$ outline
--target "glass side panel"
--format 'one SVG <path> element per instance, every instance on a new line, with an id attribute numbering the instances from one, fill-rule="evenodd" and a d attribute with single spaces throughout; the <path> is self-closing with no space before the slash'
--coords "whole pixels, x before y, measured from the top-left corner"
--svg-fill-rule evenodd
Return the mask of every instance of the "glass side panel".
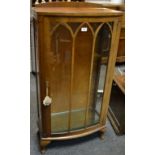
<path id="1" fill-rule="evenodd" d="M 91 82 L 90 101 L 89 105 L 89 109 L 92 109 L 93 113 L 92 111 L 91 115 L 94 115 L 94 117 L 89 115 L 91 114 L 89 113 L 88 112 L 87 122 L 87 126 L 89 126 L 99 122 L 100 117 L 95 117 L 96 115 L 96 113 L 100 116 L 101 109 L 103 96 L 104 94 L 104 89 L 106 74 L 109 52 L 110 52 L 111 36 L 111 32 L 108 25 L 106 24 L 104 24 L 101 28 L 96 39 L 94 58 L 93 65 L 92 77 Z M 92 118 L 92 121 L 89 121 L 90 116 Z"/>
<path id="2" fill-rule="evenodd" d="M 63 132 L 68 131 L 69 121 L 69 115 L 70 114 L 66 113 L 64 118 L 62 113 L 64 113 L 64 112 L 69 110 L 70 99 L 71 79 L 71 65 L 72 45 L 72 37 L 69 31 L 65 26 L 61 25 L 55 29 L 51 35 L 51 49 L 49 55 L 50 59 L 47 60 L 48 61 L 49 60 L 50 68 L 50 72 L 49 70 L 50 75 L 49 80 L 50 78 L 50 90 L 53 101 L 51 108 L 51 128 L 52 132 Z M 60 129 L 60 124 L 62 125 Z M 56 117 L 59 116 L 61 117 Z"/>
<path id="3" fill-rule="evenodd" d="M 90 72 L 91 62 L 92 51 L 93 37 L 92 33 L 88 25 L 87 24 L 83 24 L 80 28 L 75 38 L 75 43 L 74 62 L 73 81 L 72 100 L 72 111 L 81 111 L 81 109 L 86 109 L 86 108 L 88 101 L 89 83 Z M 81 112 L 80 120 L 80 124 L 77 122 L 72 112 L 71 116 L 71 130 L 77 129 L 85 127 L 85 110 L 82 111 L 84 112 Z M 76 127 L 74 124 L 76 123 Z"/>

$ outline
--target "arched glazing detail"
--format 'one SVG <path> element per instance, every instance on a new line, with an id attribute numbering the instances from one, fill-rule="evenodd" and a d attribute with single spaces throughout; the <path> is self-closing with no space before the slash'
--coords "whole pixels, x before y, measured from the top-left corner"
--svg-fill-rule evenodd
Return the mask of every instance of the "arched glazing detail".
<path id="1" fill-rule="evenodd" d="M 71 122 L 71 130 L 73 130 L 80 129 L 85 127 L 85 119 L 87 106 L 89 89 L 89 82 L 91 63 L 92 56 L 93 36 L 93 31 L 91 27 L 88 23 L 82 23 L 77 29 L 74 35 L 75 36 L 74 55 L 74 61 L 73 78 L 73 82 L 72 99 L 72 103 Z"/>
<path id="2" fill-rule="evenodd" d="M 101 44 L 97 46 L 98 49 L 97 50 L 99 55 L 101 55 L 101 56 L 106 58 L 106 57 L 108 58 L 110 48 L 111 42 L 111 34 L 112 36 L 111 31 L 111 27 L 107 24 L 105 23 L 101 28 L 98 34 L 96 41 L 98 41 L 95 43 Z"/>
<path id="3" fill-rule="evenodd" d="M 68 131 L 69 115 L 70 98 L 71 80 L 71 72 L 72 52 L 72 47 L 73 41 L 72 34 L 68 26 L 64 24 L 60 24 L 58 25 L 52 29 L 51 34 L 50 44 L 51 44 L 49 56 L 50 56 L 50 73 L 50 83 L 51 94 L 53 101 L 53 103 L 51 107 L 51 119 L 52 133 L 66 132 Z"/>
<path id="4" fill-rule="evenodd" d="M 88 23 L 81 23 L 77 29 L 76 30 L 74 36 L 75 34 L 75 38 L 76 36 L 79 32 L 85 32 L 85 34 L 88 34 L 88 32 L 92 34 L 93 36 L 94 34 L 94 32 L 92 26 L 91 27 L 90 23 L 86 22 Z"/>
<path id="5" fill-rule="evenodd" d="M 52 27 L 51 31 L 51 35 L 55 32 L 58 27 L 62 26 L 67 29 L 67 32 L 68 30 L 73 38 L 73 32 L 71 27 L 69 27 L 71 26 L 66 23 L 56 23 L 58 24 L 51 22 L 51 27 Z"/>
<path id="6" fill-rule="evenodd" d="M 51 119 L 52 133 L 62 133 L 74 130 L 81 129 L 91 125 L 97 124 L 99 122 L 101 106 L 103 96 L 104 92 L 104 84 L 105 78 L 108 59 L 108 55 L 110 51 L 111 39 L 112 28 L 110 24 L 98 23 L 61 23 L 52 26 L 50 32 L 51 36 L 50 40 L 51 44 L 48 62 L 50 59 L 50 63 L 50 67 L 51 94 L 54 103 L 51 107 Z M 95 45 L 94 54 L 93 51 L 94 37 L 95 39 Z M 93 67 L 91 64 L 93 59 Z"/>
<path id="7" fill-rule="evenodd" d="M 55 22 L 49 21 L 50 23 L 50 32 L 52 32 L 61 24 L 59 22 Z"/>
<path id="8" fill-rule="evenodd" d="M 111 27 L 112 30 L 113 28 L 114 22 L 109 22 L 109 24 Z"/>
<path id="9" fill-rule="evenodd" d="M 90 23 L 90 24 L 94 31 L 95 32 L 99 26 L 100 24 L 101 26 L 101 22 L 95 23 L 97 22 L 93 23 Z"/>
<path id="10" fill-rule="evenodd" d="M 94 55 L 93 66 L 91 83 L 90 100 L 89 109 L 92 109 L 93 111 L 93 115 L 91 115 L 92 119 L 92 121 L 91 122 L 87 121 L 87 126 L 91 126 L 91 125 L 99 123 L 101 109 L 102 101 L 104 93 L 104 85 L 106 77 L 106 72 L 108 63 L 108 59 L 110 50 L 111 42 L 111 28 L 108 24 L 104 23 L 106 24 L 102 24 L 97 28 L 96 33 L 96 38 Z M 88 117 L 90 117 L 89 115 Z"/>
<path id="11" fill-rule="evenodd" d="M 80 25 L 82 23 L 76 22 L 69 22 L 68 24 L 71 28 L 73 32 L 74 34 L 75 32 Z"/>

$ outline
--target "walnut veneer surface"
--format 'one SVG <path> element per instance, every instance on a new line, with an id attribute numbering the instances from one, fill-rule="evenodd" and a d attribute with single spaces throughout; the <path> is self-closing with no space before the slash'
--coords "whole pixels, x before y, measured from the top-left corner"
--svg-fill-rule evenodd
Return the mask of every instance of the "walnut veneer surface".
<path id="1" fill-rule="evenodd" d="M 82 8 L 81 6 L 79 10 L 79 8 L 71 7 L 68 9 L 68 7 L 52 7 L 54 8 L 48 7 L 37 7 L 39 8 L 35 8 L 35 11 L 39 14 L 47 15 L 62 16 L 62 15 L 65 16 L 70 16 L 68 15 L 75 16 L 103 16 L 101 17 L 108 16 L 115 16 L 122 15 L 122 12 L 120 11 L 113 10 L 105 8 Z"/>

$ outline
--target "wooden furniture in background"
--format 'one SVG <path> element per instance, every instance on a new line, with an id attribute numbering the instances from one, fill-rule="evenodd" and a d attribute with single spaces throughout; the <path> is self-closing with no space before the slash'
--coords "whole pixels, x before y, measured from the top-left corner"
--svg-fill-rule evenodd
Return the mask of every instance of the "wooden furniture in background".
<path id="1" fill-rule="evenodd" d="M 120 63 L 124 63 L 125 61 L 125 6 L 124 2 L 123 4 L 112 4 L 106 3 L 101 5 L 103 6 L 103 7 L 112 9 L 122 11 L 123 13 L 122 19 L 121 30 L 119 41 L 119 45 L 118 49 L 116 62 Z"/>
<path id="2" fill-rule="evenodd" d="M 108 117 L 116 133 L 120 135 L 125 134 L 125 74 L 121 75 L 115 72 L 113 80 L 113 85 L 112 87 L 110 100 L 108 112 Z"/>
<path id="3" fill-rule="evenodd" d="M 114 70 L 121 26 L 122 12 L 104 8 L 100 5 L 86 3 L 80 2 L 75 4 L 74 2 L 66 3 L 52 2 L 54 3 L 40 4 L 33 8 L 36 19 L 35 21 L 36 25 L 36 41 L 37 69 L 37 81 L 39 116 L 39 130 L 41 151 L 43 151 L 50 142 L 54 140 L 64 140 L 76 138 L 88 135 L 98 131 L 101 133 L 101 139 L 104 133 L 112 83 Z M 106 62 L 102 61 L 105 57 L 109 57 Z"/>
<path id="4" fill-rule="evenodd" d="M 116 75 L 115 73 L 114 77 L 114 81 L 118 86 L 123 93 L 125 94 L 125 75 Z"/>

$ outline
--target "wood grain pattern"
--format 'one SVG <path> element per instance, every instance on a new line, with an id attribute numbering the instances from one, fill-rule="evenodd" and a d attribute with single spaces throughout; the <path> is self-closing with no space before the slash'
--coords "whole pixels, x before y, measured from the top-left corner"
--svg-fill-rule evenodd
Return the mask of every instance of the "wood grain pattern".
<path id="1" fill-rule="evenodd" d="M 103 126 L 99 125 L 94 125 L 96 126 L 92 126 L 84 130 L 75 131 L 68 134 L 62 134 L 54 135 L 51 137 L 42 138 L 40 139 L 44 141 L 45 140 L 49 141 L 56 140 L 61 140 L 59 141 L 64 140 L 66 140 L 73 139 L 89 135 L 98 131 L 102 131 L 104 130 L 105 132 L 106 127 L 102 125 Z"/>
<path id="2" fill-rule="evenodd" d="M 45 80 L 46 76 L 46 73 L 44 69 L 45 67 L 46 69 L 45 64 L 45 55 L 43 54 L 45 46 L 44 44 L 44 40 L 41 39 L 44 37 L 44 33 L 46 30 L 46 26 L 44 25 L 48 25 L 48 24 L 47 20 L 43 20 L 45 19 L 41 16 L 38 20 L 38 40 L 39 44 L 38 42 L 39 47 L 38 54 L 38 59 L 39 75 L 39 79 L 40 95 L 41 111 L 40 109 L 41 113 L 42 123 L 41 121 L 42 128 L 41 133 L 43 137 L 47 137 L 47 136 L 51 135 L 51 127 L 49 123 L 50 121 L 51 123 L 50 110 L 50 106 L 48 107 L 43 106 L 43 104 L 42 103 L 46 95 L 45 90 L 46 89 L 45 84 L 46 78 Z"/>
<path id="3" fill-rule="evenodd" d="M 45 8 L 43 7 L 42 7 L 35 8 L 35 11 L 38 12 L 39 15 L 46 15 L 63 16 L 84 16 L 82 15 L 89 16 L 98 16 L 96 17 L 103 16 L 101 17 L 106 16 L 117 16 L 122 14 L 122 12 L 114 10 L 112 10 L 105 8 L 96 8 L 98 9 L 90 8 L 86 8 L 88 9 L 82 8 L 74 8 L 74 7 L 69 9 L 65 7 L 52 7 L 54 8 L 49 7 Z"/>

